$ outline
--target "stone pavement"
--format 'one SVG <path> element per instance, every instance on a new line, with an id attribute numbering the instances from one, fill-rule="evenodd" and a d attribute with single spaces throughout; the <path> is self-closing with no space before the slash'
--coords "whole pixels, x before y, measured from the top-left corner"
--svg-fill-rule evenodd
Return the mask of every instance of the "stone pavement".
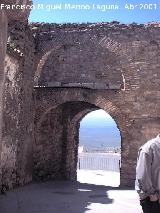
<path id="1" fill-rule="evenodd" d="M 24 187 L 19 188 L 7 193 L 6 195 L 0 195 L 0 213 L 107 213 L 141 213 L 141 208 L 138 201 L 138 197 L 135 191 L 131 189 L 122 189 L 117 187 L 100 185 L 78 182 L 59 181 L 57 182 L 34 183 Z M 114 180 L 114 172 L 113 174 L 113 182 Z"/>

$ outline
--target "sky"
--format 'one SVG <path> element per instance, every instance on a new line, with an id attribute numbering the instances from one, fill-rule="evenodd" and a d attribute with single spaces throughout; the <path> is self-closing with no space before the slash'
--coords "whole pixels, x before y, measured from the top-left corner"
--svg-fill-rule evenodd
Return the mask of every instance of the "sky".
<path id="1" fill-rule="evenodd" d="M 104 118 L 109 119 L 112 117 L 103 110 L 96 110 L 91 113 L 89 113 L 84 117 L 92 119 L 97 118 Z"/>
<path id="2" fill-rule="evenodd" d="M 96 110 L 87 114 L 82 120 L 80 124 L 81 124 L 81 128 L 87 128 L 85 127 L 96 128 L 94 127 L 104 128 L 110 126 L 115 126 L 116 128 L 116 124 L 113 118 L 107 113 L 103 110 L 99 109 L 101 110 Z"/>
<path id="3" fill-rule="evenodd" d="M 160 0 L 140 0 L 142 1 L 134 0 L 33 0 L 35 8 L 32 11 L 29 18 L 30 22 L 39 22 L 60 23 L 64 23 L 68 22 L 75 23 L 84 23 L 88 22 L 92 23 L 99 22 L 104 22 L 119 21 L 122 23 L 130 23 L 134 22 L 138 23 L 155 22 L 160 22 Z M 114 6 L 114 10 L 107 10 L 109 9 L 103 11 L 103 6 L 105 5 L 118 5 L 118 10 L 116 6 Z M 83 9 L 76 9 L 72 9 L 64 6 L 66 4 L 71 6 L 76 5 L 83 6 Z M 43 9 L 38 9 L 38 4 L 43 5 Z M 86 7 L 90 9 L 84 9 L 84 5 Z M 56 9 L 55 9 L 57 5 L 60 6 Z M 49 10 L 52 5 L 53 9 Z M 101 7 L 97 7 L 98 4 Z M 134 5 L 134 10 L 133 8 Z"/>

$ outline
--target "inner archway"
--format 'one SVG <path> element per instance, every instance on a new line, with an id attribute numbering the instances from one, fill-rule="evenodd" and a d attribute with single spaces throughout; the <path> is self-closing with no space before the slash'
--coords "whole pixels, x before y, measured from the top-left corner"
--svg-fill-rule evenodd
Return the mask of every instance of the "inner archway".
<path id="1" fill-rule="evenodd" d="M 99 109 L 103 109 L 111 115 L 115 119 L 117 126 L 121 133 L 122 159 L 122 163 L 120 175 L 122 184 L 123 178 L 123 165 L 125 166 L 124 158 L 126 153 L 124 149 L 125 140 L 125 124 L 126 122 L 125 117 L 117 107 L 113 105 L 113 103 L 108 100 L 107 104 L 103 105 L 103 98 L 99 97 L 94 102 L 89 100 L 87 101 L 83 98 L 76 101 L 73 95 L 69 97 L 67 93 L 66 99 L 72 98 L 72 100 L 63 102 L 54 106 L 50 96 L 49 100 L 45 102 L 45 106 L 40 105 L 40 110 L 36 111 L 38 112 L 35 118 L 36 140 L 34 151 L 34 177 L 39 180 L 50 179 L 77 180 L 77 171 L 78 155 L 79 135 L 80 123 L 84 116 L 91 112 Z"/>
<path id="2" fill-rule="evenodd" d="M 112 117 L 102 109 L 98 109 L 89 113 L 83 117 L 80 123 L 79 138 L 78 158 L 77 171 L 77 179 L 79 182 L 97 184 L 97 185 L 120 186 L 120 177 L 121 155 L 121 139 L 120 132 L 118 128 L 116 123 Z"/>

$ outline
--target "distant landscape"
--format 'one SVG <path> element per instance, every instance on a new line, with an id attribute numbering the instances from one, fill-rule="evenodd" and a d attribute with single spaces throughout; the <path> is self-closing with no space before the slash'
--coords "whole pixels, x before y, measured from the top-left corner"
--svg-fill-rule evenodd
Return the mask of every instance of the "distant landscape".
<path id="1" fill-rule="evenodd" d="M 102 110 L 98 110 L 89 114 L 81 121 L 80 126 L 80 145 L 85 147 L 88 148 L 105 148 L 112 147 L 114 148 L 121 147 L 121 138 L 119 130 L 114 120 L 106 113 Z"/>

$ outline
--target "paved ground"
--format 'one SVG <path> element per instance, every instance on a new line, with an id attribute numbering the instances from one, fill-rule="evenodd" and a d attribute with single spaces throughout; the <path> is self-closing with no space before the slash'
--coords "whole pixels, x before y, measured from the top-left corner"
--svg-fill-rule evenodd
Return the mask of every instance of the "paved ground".
<path id="1" fill-rule="evenodd" d="M 93 180 L 93 173 L 95 178 L 95 182 L 97 182 L 98 177 L 102 177 L 107 175 L 107 173 L 103 174 L 102 172 L 98 171 L 89 172 L 85 171 L 80 171 L 78 177 L 80 182 L 49 182 L 37 184 L 32 184 L 9 192 L 5 195 L 0 195 L 0 213 L 107 213 L 140 213 L 141 209 L 138 202 L 138 198 L 136 192 L 133 190 L 121 189 L 117 187 L 110 187 L 103 185 L 96 185 Z M 88 177 L 92 177 L 91 184 L 85 182 L 84 174 L 89 174 L 86 177 L 86 182 L 88 181 Z M 116 181 L 117 173 L 112 173 L 112 182 Z M 111 173 L 108 173 L 109 180 L 111 180 Z"/>

